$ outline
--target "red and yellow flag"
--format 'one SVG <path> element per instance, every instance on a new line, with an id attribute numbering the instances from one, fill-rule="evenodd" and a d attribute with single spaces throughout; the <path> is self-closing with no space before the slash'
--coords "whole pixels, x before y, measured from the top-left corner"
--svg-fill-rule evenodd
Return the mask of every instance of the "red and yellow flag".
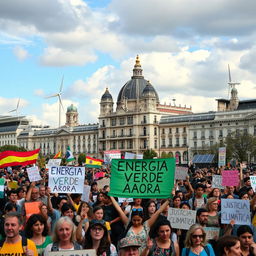
<path id="1" fill-rule="evenodd" d="M 61 151 L 60 151 L 52 158 L 55 159 L 62 157 L 61 156 Z"/>
<path id="2" fill-rule="evenodd" d="M 23 165 L 23 166 L 36 163 L 40 149 L 36 149 L 36 150 L 24 152 L 12 151 L 5 151 L 0 153 L 0 168 L 11 166 Z"/>
<path id="3" fill-rule="evenodd" d="M 103 163 L 103 160 L 99 159 L 91 158 L 93 157 L 86 156 L 86 161 L 85 163 L 87 167 L 94 168 L 101 168 Z"/>

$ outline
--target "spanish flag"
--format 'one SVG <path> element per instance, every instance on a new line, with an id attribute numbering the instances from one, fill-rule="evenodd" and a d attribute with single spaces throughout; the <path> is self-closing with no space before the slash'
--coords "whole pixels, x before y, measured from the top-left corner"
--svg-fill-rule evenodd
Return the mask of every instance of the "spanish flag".
<path id="1" fill-rule="evenodd" d="M 0 168 L 11 166 L 23 165 L 24 166 L 36 163 L 40 149 L 36 149 L 36 150 L 24 152 L 10 151 L 5 151 L 0 153 Z"/>
<path id="2" fill-rule="evenodd" d="M 54 159 L 61 158 L 61 151 L 60 151 L 52 158 Z"/>
<path id="3" fill-rule="evenodd" d="M 86 163 L 85 161 L 86 167 L 93 168 L 101 168 L 102 166 L 103 160 L 99 159 L 92 158 L 88 156 L 86 156 Z"/>

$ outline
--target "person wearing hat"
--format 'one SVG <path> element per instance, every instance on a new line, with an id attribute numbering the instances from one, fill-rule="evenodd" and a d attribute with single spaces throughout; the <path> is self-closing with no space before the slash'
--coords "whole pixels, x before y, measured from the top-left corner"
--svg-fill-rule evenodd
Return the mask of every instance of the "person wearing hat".
<path id="1" fill-rule="evenodd" d="M 139 252 L 138 248 L 141 246 L 138 241 L 138 240 L 133 237 L 125 237 L 119 241 L 119 256 L 139 256 Z"/>
<path id="2" fill-rule="evenodd" d="M 97 256 L 117 256 L 117 252 L 115 247 L 114 245 L 110 243 L 110 241 L 108 237 L 108 231 L 106 227 L 105 222 L 104 220 L 100 220 L 92 219 L 94 220 L 90 221 L 89 227 L 85 235 L 84 248 L 85 249 L 95 249 L 96 251 Z"/>

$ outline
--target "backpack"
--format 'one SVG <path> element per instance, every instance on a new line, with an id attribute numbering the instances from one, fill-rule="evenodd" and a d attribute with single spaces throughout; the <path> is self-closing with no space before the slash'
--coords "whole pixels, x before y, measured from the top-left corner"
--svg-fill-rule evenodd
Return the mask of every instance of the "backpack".
<path id="1" fill-rule="evenodd" d="M 58 242 L 54 242 L 52 246 L 51 251 L 59 251 L 59 246 Z M 76 242 L 74 242 L 74 250 L 80 250 L 81 249 L 80 245 Z"/>
<path id="2" fill-rule="evenodd" d="M 204 247 L 204 249 L 205 251 L 208 256 L 210 256 L 210 251 L 207 245 Z M 190 248 L 184 248 L 186 249 L 185 256 L 188 256 L 190 251 Z"/>
<path id="3" fill-rule="evenodd" d="M 23 236 L 22 237 L 22 244 L 23 252 L 26 253 L 27 247 L 28 241 L 27 243 L 27 238 Z M 5 242 L 5 239 L 2 239 L 0 242 L 0 250 L 2 248 Z"/>

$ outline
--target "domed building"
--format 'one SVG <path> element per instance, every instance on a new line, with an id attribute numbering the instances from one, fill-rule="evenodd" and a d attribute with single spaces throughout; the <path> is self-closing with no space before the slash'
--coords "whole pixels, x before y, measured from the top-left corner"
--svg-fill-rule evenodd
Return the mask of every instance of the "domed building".
<path id="1" fill-rule="evenodd" d="M 67 108 L 66 117 L 66 122 L 65 126 L 71 127 L 78 126 L 78 114 L 77 107 L 76 107 L 72 104 Z"/>
<path id="2" fill-rule="evenodd" d="M 159 121 L 162 115 L 170 115 L 188 114 L 192 113 L 191 107 L 183 107 L 174 105 L 160 104 L 160 100 L 157 92 L 152 84 L 144 78 L 139 56 L 137 56 L 135 62 L 131 79 L 123 85 L 119 92 L 116 103 L 116 109 L 114 109 L 114 103 L 113 98 L 108 88 L 107 87 L 101 98 L 100 105 L 99 128 L 99 151 L 102 157 L 105 150 L 119 150 L 122 152 L 132 152 L 137 154 L 141 154 L 148 149 L 155 149 L 160 155 L 159 148 L 160 150 L 159 131 Z"/>

